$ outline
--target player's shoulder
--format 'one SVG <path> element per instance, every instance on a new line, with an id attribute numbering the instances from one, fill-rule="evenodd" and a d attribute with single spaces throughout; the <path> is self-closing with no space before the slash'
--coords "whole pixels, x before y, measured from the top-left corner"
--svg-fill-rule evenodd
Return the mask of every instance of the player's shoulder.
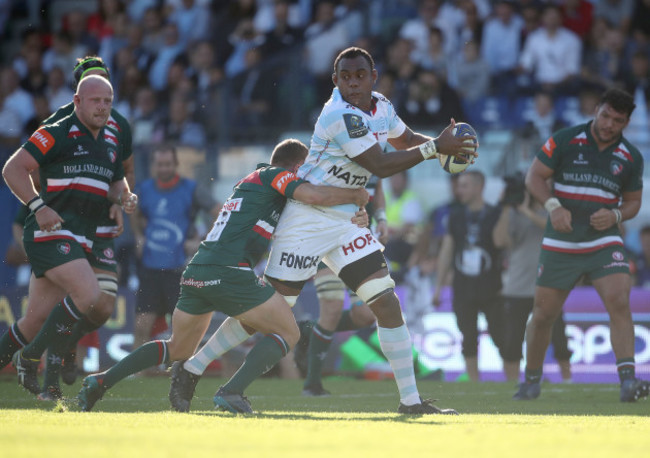
<path id="1" fill-rule="evenodd" d="M 619 144 L 618 148 L 624 148 L 631 155 L 634 162 L 639 163 L 644 162 L 643 155 L 640 150 L 625 137 L 623 136 L 621 141 Z"/>
<path id="2" fill-rule="evenodd" d="M 107 127 L 111 128 L 118 131 L 120 133 L 130 132 L 130 125 L 126 117 L 119 112 L 119 111 L 112 107 L 109 118 L 107 122 Z"/>
<path id="3" fill-rule="evenodd" d="M 41 125 L 46 125 L 53 124 L 59 121 L 64 118 L 68 117 L 74 110 L 74 106 L 73 101 L 67 104 L 60 107 L 52 114 L 41 123 Z"/>

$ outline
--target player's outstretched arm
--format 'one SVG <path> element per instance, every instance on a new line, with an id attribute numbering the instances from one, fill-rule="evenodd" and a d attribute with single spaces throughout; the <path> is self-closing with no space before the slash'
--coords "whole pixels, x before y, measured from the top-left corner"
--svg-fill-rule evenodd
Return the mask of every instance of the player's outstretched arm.
<path id="1" fill-rule="evenodd" d="M 386 155 L 377 143 L 361 154 L 351 159 L 356 162 L 367 170 L 381 178 L 385 178 L 412 167 L 425 160 L 437 158 L 439 154 L 455 156 L 469 153 L 477 156 L 475 147 L 468 151 L 465 141 L 477 139 L 473 136 L 455 137 L 452 132 L 456 122 L 452 119 L 450 125 L 446 127 L 438 137 L 430 138 L 413 132 L 407 128 L 403 134 L 395 139 L 389 139 L 389 143 L 396 148 L 404 148 Z M 418 146 L 407 147 L 410 145 Z"/>
<path id="2" fill-rule="evenodd" d="M 361 188 L 354 189 L 348 188 L 342 188 L 327 186 L 316 186 L 309 183 L 302 183 L 296 189 L 293 196 L 296 200 L 310 205 L 331 206 L 352 203 L 359 207 L 365 206 L 369 199 L 369 194 L 365 189 Z"/>

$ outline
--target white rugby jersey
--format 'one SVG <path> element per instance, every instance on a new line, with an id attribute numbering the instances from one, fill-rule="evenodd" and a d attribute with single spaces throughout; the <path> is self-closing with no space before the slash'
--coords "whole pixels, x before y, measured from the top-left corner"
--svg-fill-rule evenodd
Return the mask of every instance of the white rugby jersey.
<path id="1" fill-rule="evenodd" d="M 297 172 L 298 176 L 316 185 L 327 185 L 345 188 L 355 188 L 364 187 L 372 174 L 352 160 L 378 142 L 383 151 L 389 138 L 399 137 L 405 131 L 406 126 L 396 113 L 392 103 L 380 93 L 372 92 L 373 107 L 371 112 L 365 112 L 343 100 L 338 88 L 334 88 L 332 95 L 324 107 L 315 125 L 314 133 L 311 140 L 310 150 L 305 162 Z"/>

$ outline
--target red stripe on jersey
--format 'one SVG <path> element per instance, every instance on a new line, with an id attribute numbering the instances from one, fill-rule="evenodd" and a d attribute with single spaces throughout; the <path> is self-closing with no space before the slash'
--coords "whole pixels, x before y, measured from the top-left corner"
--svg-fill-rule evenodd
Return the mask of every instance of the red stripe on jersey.
<path id="1" fill-rule="evenodd" d="M 67 138 L 76 138 L 82 136 L 86 135 L 85 134 L 79 131 L 71 131 L 67 133 Z"/>
<path id="2" fill-rule="evenodd" d="M 85 185 L 78 183 L 73 183 L 67 186 L 47 186 L 47 192 L 55 192 L 62 191 L 68 189 L 72 189 L 90 193 L 98 195 L 104 197 L 108 195 L 106 190 L 96 188 L 91 186 Z"/>
<path id="3" fill-rule="evenodd" d="M 76 243 L 80 243 L 74 238 L 66 235 L 58 235 L 54 235 L 46 236 L 40 236 L 33 241 L 38 243 L 50 241 L 55 240 L 70 240 Z M 91 248 L 84 244 L 80 244 L 83 250 L 90 253 L 92 251 Z"/>
<path id="4" fill-rule="evenodd" d="M 114 128 L 118 130 L 118 132 L 121 132 L 121 129 L 118 123 L 113 120 L 109 118 L 109 119 L 106 124 L 106 125 Z"/>
<path id="5" fill-rule="evenodd" d="M 268 240 L 270 240 L 272 236 L 272 233 L 269 232 L 260 226 L 257 225 L 253 227 L 253 231 L 257 233 L 263 237 Z"/>
<path id="6" fill-rule="evenodd" d="M 578 194 L 559 191 L 556 189 L 554 194 L 558 197 L 574 200 L 593 202 L 603 203 L 608 204 L 614 204 L 618 202 L 619 198 L 606 198 L 601 196 L 597 196 L 585 194 Z"/>
<path id="7" fill-rule="evenodd" d="M 624 245 L 620 242 L 611 242 L 586 248 L 576 248 L 576 249 L 556 247 L 543 244 L 542 249 L 549 251 L 564 253 L 579 254 L 594 252 L 606 247 L 618 245 L 619 247 Z"/>
<path id="8" fill-rule="evenodd" d="M 574 138 L 568 143 L 571 144 L 586 145 L 588 142 L 587 138 L 581 138 L 575 137 L 577 138 Z"/>
<path id="9" fill-rule="evenodd" d="M 262 181 L 261 180 L 259 171 L 256 170 L 241 180 L 240 183 L 250 183 L 262 185 Z"/>

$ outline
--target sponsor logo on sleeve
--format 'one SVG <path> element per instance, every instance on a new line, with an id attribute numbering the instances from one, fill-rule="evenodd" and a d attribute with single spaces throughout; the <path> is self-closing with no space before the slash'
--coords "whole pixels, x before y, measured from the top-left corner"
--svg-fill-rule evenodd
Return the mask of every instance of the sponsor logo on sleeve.
<path id="1" fill-rule="evenodd" d="M 355 114 L 347 113 L 343 115 L 343 116 L 348 134 L 350 138 L 359 138 L 364 136 L 368 134 L 368 129 L 364 123 L 362 117 Z"/>
<path id="2" fill-rule="evenodd" d="M 235 199 L 231 199 L 225 202 L 222 208 L 222 211 L 239 212 L 241 208 L 241 205 L 243 198 L 237 198 Z"/>
<path id="3" fill-rule="evenodd" d="M 297 177 L 292 172 L 284 171 L 277 175 L 272 182 L 272 187 L 276 188 L 280 193 L 284 194 L 289 183 L 297 180 Z"/>
<path id="4" fill-rule="evenodd" d="M 28 141 L 36 146 L 44 156 L 55 144 L 55 140 L 53 136 L 48 132 L 42 128 L 34 132 Z"/>
<path id="5" fill-rule="evenodd" d="M 551 158 L 556 147 L 556 143 L 552 137 L 547 140 L 545 144 L 543 145 L 542 150 L 549 158 Z"/>

